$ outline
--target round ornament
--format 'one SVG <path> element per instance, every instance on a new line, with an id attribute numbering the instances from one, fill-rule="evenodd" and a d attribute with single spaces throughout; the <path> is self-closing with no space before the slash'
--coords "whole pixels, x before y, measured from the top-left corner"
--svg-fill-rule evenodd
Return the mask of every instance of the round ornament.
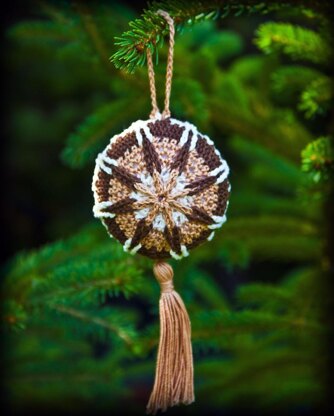
<path id="1" fill-rule="evenodd" d="M 157 104 L 153 64 L 150 47 L 146 49 L 152 108 L 149 120 L 137 120 L 120 134 L 116 134 L 104 150 L 97 156 L 92 186 L 94 197 L 93 215 L 101 219 L 109 234 L 120 242 L 126 251 L 143 255 L 157 260 L 152 270 L 161 288 L 159 310 L 161 327 L 154 385 L 147 406 L 147 412 L 152 414 L 178 404 L 189 404 L 194 401 L 193 362 L 190 319 L 180 295 L 173 288 L 173 268 L 164 260 L 170 257 L 177 259 L 187 256 L 191 249 L 213 238 L 215 230 L 225 222 L 230 188 L 228 179 L 229 167 L 208 136 L 200 133 L 195 126 L 186 121 L 180 121 L 171 117 L 169 106 L 173 70 L 174 24 L 173 19 L 166 11 L 158 10 L 157 14 L 161 15 L 169 24 L 169 50 L 167 63 L 165 101 L 164 110 L 161 115 Z"/>
<path id="2" fill-rule="evenodd" d="M 189 250 L 214 237 L 214 229 L 218 228 L 225 222 L 230 186 L 228 179 L 229 167 L 208 136 L 199 133 L 194 125 L 168 117 L 164 119 L 138 120 L 120 134 L 114 136 L 106 148 L 97 156 L 93 184 L 95 204 L 93 210 L 95 216 L 101 219 L 109 234 L 121 242 L 125 250 L 132 254 L 137 253 L 155 259 L 165 259 L 171 257 L 179 259 L 189 254 Z"/>

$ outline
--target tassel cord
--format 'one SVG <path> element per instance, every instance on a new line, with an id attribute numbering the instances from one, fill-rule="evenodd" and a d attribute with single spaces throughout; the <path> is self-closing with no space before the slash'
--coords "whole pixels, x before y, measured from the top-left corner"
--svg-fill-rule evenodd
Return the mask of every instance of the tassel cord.
<path id="1" fill-rule="evenodd" d="M 180 296 L 173 288 L 173 270 L 169 264 L 162 262 L 157 262 L 154 267 L 154 273 L 161 287 L 161 295 L 159 303 L 160 321 L 160 338 L 158 350 L 155 379 L 153 390 L 147 406 L 147 413 L 154 414 L 159 410 L 165 411 L 169 407 L 182 403 L 189 404 L 194 401 L 193 376 L 193 362 L 191 340 L 191 324 L 184 304 Z"/>

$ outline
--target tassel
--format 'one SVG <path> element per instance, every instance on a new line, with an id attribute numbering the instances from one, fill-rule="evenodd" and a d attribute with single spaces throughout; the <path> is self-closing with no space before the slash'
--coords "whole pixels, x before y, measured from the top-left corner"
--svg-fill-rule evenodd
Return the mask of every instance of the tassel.
<path id="1" fill-rule="evenodd" d="M 147 407 L 147 414 L 155 414 L 160 408 L 163 412 L 169 407 L 182 403 L 187 404 L 194 402 L 193 372 L 193 361 L 191 341 L 191 326 L 188 314 L 181 298 L 178 293 L 174 291 L 173 282 L 173 270 L 171 266 L 164 262 L 157 262 L 153 269 L 155 276 L 161 287 L 161 295 L 159 303 L 160 319 L 160 337 L 157 360 L 154 386 Z"/>

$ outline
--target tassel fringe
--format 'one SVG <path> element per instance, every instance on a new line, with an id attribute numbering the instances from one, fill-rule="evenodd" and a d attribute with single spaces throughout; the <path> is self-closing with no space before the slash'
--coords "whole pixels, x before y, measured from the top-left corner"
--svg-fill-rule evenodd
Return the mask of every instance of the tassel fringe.
<path id="1" fill-rule="evenodd" d="M 157 262 L 154 267 L 154 274 L 160 285 L 161 289 L 161 295 L 159 303 L 160 319 L 160 338 L 158 352 L 154 387 L 147 406 L 147 413 L 154 415 L 160 408 L 163 412 L 169 407 L 177 405 L 182 403 L 187 404 L 194 402 L 193 371 L 193 359 L 191 341 L 191 326 L 188 314 L 181 298 L 177 292 L 173 289 L 173 270 L 171 266 L 164 262 Z"/>

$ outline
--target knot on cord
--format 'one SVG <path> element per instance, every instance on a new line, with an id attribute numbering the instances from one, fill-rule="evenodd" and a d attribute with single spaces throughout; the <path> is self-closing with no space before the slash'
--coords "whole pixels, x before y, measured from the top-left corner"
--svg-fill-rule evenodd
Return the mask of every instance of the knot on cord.
<path id="1" fill-rule="evenodd" d="M 174 290 L 173 281 L 173 277 L 174 275 L 172 267 L 167 263 L 165 262 L 157 262 L 154 266 L 153 271 L 156 278 L 159 284 L 161 289 L 161 293 L 169 293 L 173 291 Z"/>

